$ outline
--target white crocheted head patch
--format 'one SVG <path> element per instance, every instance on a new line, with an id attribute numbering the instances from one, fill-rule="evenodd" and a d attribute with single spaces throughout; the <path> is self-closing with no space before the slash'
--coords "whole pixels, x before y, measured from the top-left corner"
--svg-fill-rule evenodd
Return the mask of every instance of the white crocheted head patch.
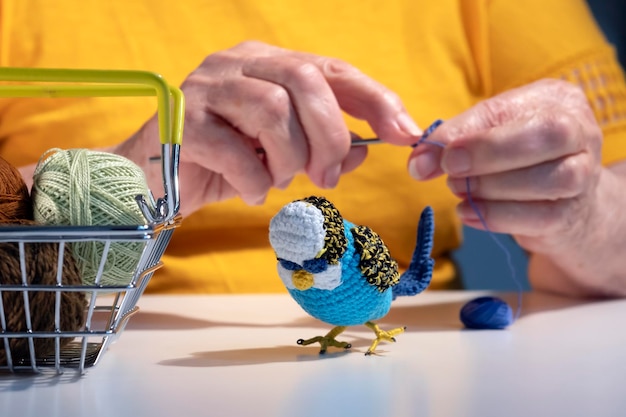
<path id="1" fill-rule="evenodd" d="M 326 232 L 324 228 L 324 218 L 322 212 L 316 207 L 307 202 L 297 201 L 286 205 L 270 220 L 269 241 L 278 257 L 302 265 L 304 261 L 315 258 L 324 247 L 324 240 Z"/>

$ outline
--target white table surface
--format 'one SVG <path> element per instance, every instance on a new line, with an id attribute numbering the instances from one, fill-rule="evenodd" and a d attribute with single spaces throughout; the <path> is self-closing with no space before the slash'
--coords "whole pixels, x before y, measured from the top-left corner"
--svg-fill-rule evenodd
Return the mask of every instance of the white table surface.
<path id="1" fill-rule="evenodd" d="M 459 308 L 477 292 L 433 292 L 395 301 L 390 314 L 379 322 L 384 329 L 406 324 L 407 332 L 398 336 L 396 344 L 380 344 L 380 356 L 363 356 L 373 333 L 363 326 L 348 329 L 344 335 L 355 346 L 348 353 L 334 350 L 320 357 L 318 346 L 298 346 L 295 340 L 325 334 L 331 327 L 310 318 L 286 295 L 250 296 L 143 296 L 139 302 L 140 310 L 97 365 L 79 377 L 70 371 L 58 376 L 46 374 L 35 376 L 0 374 L 0 417 L 53 416 L 185 416 L 362 416 L 435 416 L 440 417 L 475 416 L 569 416 L 626 416 L 626 300 L 583 302 L 537 294 L 525 294 L 522 317 L 505 331 L 464 331 L 458 319 Z M 514 304 L 515 297 L 505 297 Z"/>

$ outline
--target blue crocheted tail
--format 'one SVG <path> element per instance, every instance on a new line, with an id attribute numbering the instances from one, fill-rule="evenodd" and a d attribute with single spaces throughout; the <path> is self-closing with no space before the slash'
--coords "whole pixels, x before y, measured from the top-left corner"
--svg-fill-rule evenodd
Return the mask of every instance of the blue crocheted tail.
<path id="1" fill-rule="evenodd" d="M 428 206 L 422 211 L 417 230 L 417 240 L 415 249 L 408 269 L 401 275 L 399 283 L 392 288 L 394 300 L 398 296 L 412 296 L 420 293 L 428 287 L 431 281 L 434 264 L 434 259 L 431 258 L 431 252 L 433 244 L 434 226 L 434 213 L 432 207 Z"/>

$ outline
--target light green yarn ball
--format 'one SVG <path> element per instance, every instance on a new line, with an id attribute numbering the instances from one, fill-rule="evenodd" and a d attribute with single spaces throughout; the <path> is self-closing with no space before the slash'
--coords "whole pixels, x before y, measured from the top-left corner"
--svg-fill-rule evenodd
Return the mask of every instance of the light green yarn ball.
<path id="1" fill-rule="evenodd" d="M 103 226 L 122 225 L 144 225 L 146 221 L 136 202 L 136 195 L 148 195 L 148 189 L 144 173 L 136 164 L 126 158 L 115 154 L 84 149 L 51 149 L 43 155 L 34 172 L 32 193 L 34 217 L 37 222 L 50 225 L 99 225 Z M 145 244 L 140 242 L 112 242 L 110 247 L 100 284 L 107 285 L 128 285 L 132 279 Z M 81 271 L 83 282 L 87 284 L 94 284 L 104 248 L 104 242 L 86 241 L 71 244 L 72 250 Z"/>

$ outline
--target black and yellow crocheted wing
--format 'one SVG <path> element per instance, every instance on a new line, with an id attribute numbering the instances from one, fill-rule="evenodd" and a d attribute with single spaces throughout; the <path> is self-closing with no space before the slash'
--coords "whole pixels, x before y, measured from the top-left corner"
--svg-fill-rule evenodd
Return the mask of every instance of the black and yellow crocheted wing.
<path id="1" fill-rule="evenodd" d="M 359 268 L 363 276 L 370 285 L 374 286 L 382 293 L 399 282 L 398 263 L 392 258 L 388 249 L 378 234 L 366 226 L 355 226 L 350 231 L 354 239 L 355 252 L 359 255 Z"/>

